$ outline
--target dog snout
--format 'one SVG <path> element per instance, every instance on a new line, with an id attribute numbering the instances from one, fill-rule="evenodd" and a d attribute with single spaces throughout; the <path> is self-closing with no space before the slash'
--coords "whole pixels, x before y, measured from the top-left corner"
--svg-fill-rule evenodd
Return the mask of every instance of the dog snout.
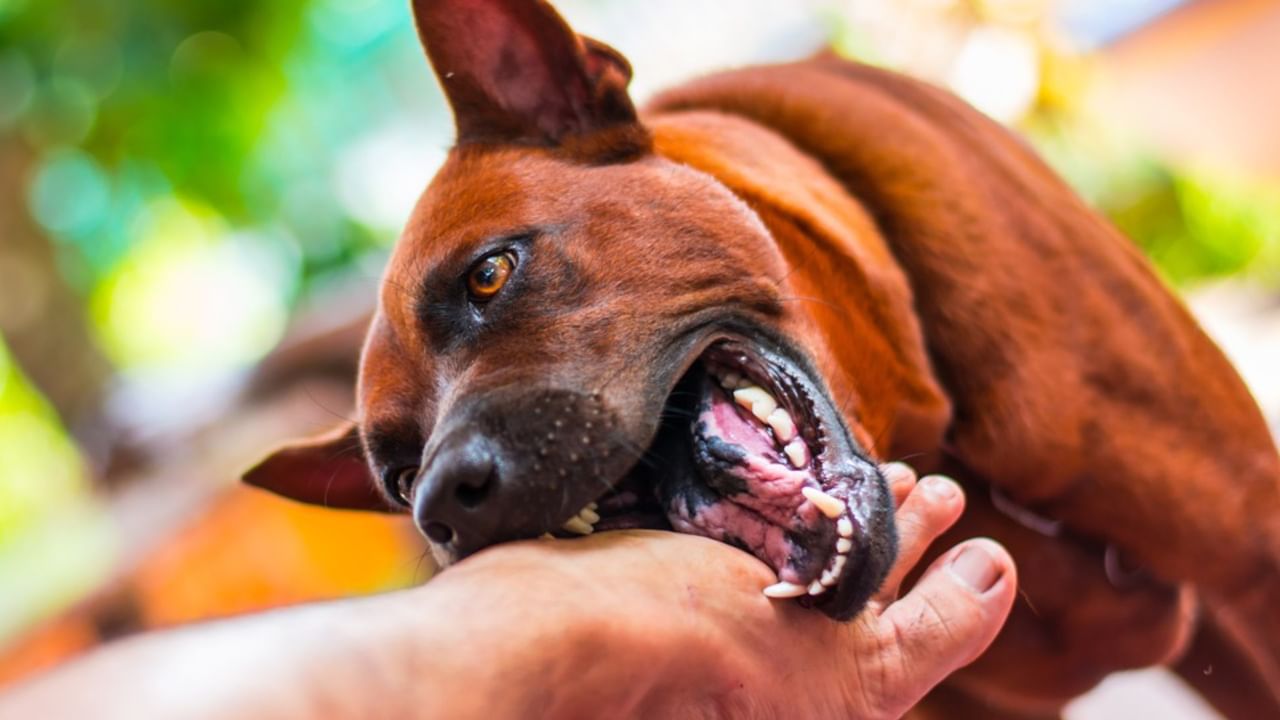
<path id="1" fill-rule="evenodd" d="M 471 402 L 454 409 L 427 444 L 422 472 L 410 491 L 416 525 L 433 544 L 433 552 L 442 565 L 460 559 L 491 545 L 510 540 L 533 538 L 555 530 L 587 504 L 605 492 L 611 479 L 620 476 L 635 458 L 625 451 L 628 440 L 600 394 L 553 388 L 506 387 L 475 394 Z"/>
<path id="2" fill-rule="evenodd" d="M 417 526 L 431 541 L 441 545 L 450 544 L 462 551 L 484 544 L 494 533 L 497 517 L 491 506 L 499 501 L 498 491 L 501 481 L 495 443 L 483 433 L 463 429 L 450 434 L 439 446 L 413 491 L 413 512 Z"/>

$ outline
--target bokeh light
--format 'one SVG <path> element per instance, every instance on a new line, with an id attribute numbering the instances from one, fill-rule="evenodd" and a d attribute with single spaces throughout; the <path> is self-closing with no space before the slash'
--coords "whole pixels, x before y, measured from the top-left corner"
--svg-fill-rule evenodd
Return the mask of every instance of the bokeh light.
<path id="1" fill-rule="evenodd" d="M 31 212 L 37 221 L 54 235 L 81 236 L 94 232 L 104 220 L 110 201 L 110 189 L 106 175 L 93 157 L 77 149 L 69 148 L 49 153 L 35 174 L 30 193 Z"/>
<path id="2" fill-rule="evenodd" d="M 295 281 L 290 267 L 269 257 L 269 245 L 247 235 L 228 239 L 223 221 L 209 210 L 175 200 L 153 202 L 140 216 L 134 227 L 135 246 L 128 256 L 101 282 L 91 300 L 92 315 L 107 353 L 118 366 L 168 369 L 183 367 L 197 373 L 247 365 L 260 357 L 279 340 L 287 318 L 287 302 Z"/>
<path id="3" fill-rule="evenodd" d="M 93 497 L 80 455 L 53 410 L 27 382 L 0 339 L 0 578 L 24 578 L 23 582 L 7 582 L 0 596 L 0 637 L 7 636 L 43 614 L 46 608 L 60 606 L 99 584 L 107 572 L 114 548 L 109 531 Z"/>
<path id="4" fill-rule="evenodd" d="M 35 91 L 35 81 L 32 69 L 25 55 L 16 49 L 11 48 L 0 52 L 0 129 L 11 125 L 27 111 Z"/>
<path id="5" fill-rule="evenodd" d="M 75 445 L 70 442 L 52 410 L 28 384 L 0 341 L 0 547 L 25 527 L 37 522 L 58 505 L 74 498 L 88 487 Z"/>

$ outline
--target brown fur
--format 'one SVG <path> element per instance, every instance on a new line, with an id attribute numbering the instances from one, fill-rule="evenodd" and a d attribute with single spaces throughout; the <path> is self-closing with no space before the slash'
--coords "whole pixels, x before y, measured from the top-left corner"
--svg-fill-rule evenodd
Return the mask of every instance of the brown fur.
<path id="1" fill-rule="evenodd" d="M 1088 641 L 1092 664 L 1094 681 L 1111 669 L 1159 662 L 1177 651 L 1182 634 L 1175 627 L 1194 617 L 1173 585 L 1190 582 L 1237 623 L 1237 635 L 1279 688 L 1280 614 L 1268 611 L 1262 598 L 1280 588 L 1280 466 L 1264 421 L 1238 376 L 1126 240 L 1088 208 L 1014 137 L 940 90 L 882 71 L 823 57 L 814 61 L 715 76 L 659 97 L 654 108 L 665 112 L 704 107 L 753 120 L 784 136 L 825 165 L 876 217 L 884 239 L 909 277 L 930 358 L 954 408 L 945 439 L 926 458 L 951 467 L 970 487 L 997 486 L 1024 505 L 1065 523 L 1072 535 L 1120 548 L 1171 590 L 1145 583 L 1154 599 L 1164 593 L 1168 631 L 1134 633 L 1128 594 L 1100 591 L 1095 601 L 1080 602 L 1084 583 L 1104 581 L 1096 553 L 1078 558 L 1076 571 L 1044 583 L 1040 578 L 1063 572 L 1068 558 L 1027 566 L 1036 537 L 1011 542 L 1020 561 L 1029 610 L 1055 639 L 1038 660 L 1025 648 L 991 669 L 1007 644 L 1035 645 L 1032 632 L 1018 633 L 1019 616 L 973 675 L 1010 679 L 1007 694 L 1032 686 L 1028 672 L 1046 677 L 1043 695 L 1068 697 L 1084 689 L 1071 640 Z M 975 523 L 976 507 L 961 532 L 978 528 L 1005 541 L 1020 534 L 1009 522 Z M 863 385 L 862 397 L 878 397 L 877 389 Z M 861 382 L 860 367 L 842 366 Z M 1090 628 L 1070 628 L 1091 615 Z M 1159 604 L 1138 616 L 1149 622 Z"/>
<path id="2" fill-rule="evenodd" d="M 459 144 L 414 212 L 391 262 L 363 359 L 359 389 L 364 449 L 385 438 L 427 451 L 485 391 L 567 377 L 616 411 L 616 426 L 641 438 L 662 400 L 652 368 L 672 361 L 671 327 L 692 326 L 714 307 L 727 307 L 796 339 L 812 355 L 860 442 L 883 459 L 907 458 L 922 469 L 950 471 L 968 487 L 973 501 L 956 535 L 987 534 L 1007 544 L 1019 564 L 1024 598 L 991 651 L 952 679 L 946 693 L 1011 715 L 1046 716 L 1112 671 L 1176 659 L 1196 628 L 1198 604 L 1208 605 L 1216 620 L 1214 637 L 1273 690 L 1254 692 L 1254 718 L 1280 709 L 1280 618 L 1271 599 L 1280 596 L 1280 461 L 1261 415 L 1235 372 L 1129 242 L 1089 208 L 1015 137 L 940 89 L 832 57 L 714 75 L 661 95 L 636 122 L 624 92 L 629 69 L 617 53 L 571 34 L 544 2 L 416 2 L 420 30 L 459 119 Z M 473 350 L 448 350 L 452 331 L 424 322 L 418 289 L 432 272 L 456 273 L 480 242 L 527 228 L 554 228 L 557 268 L 537 277 L 540 294 Z M 314 501 L 333 483 L 371 483 L 359 467 L 339 477 L 323 462 L 307 468 L 268 461 L 250 479 Z M 989 486 L 1063 526 L 1054 538 L 1029 531 L 985 501 Z M 1106 547 L 1143 570 L 1124 582 L 1103 572 Z M 536 68 L 515 78 L 470 70 L 499 57 Z M 580 507 L 597 489 L 566 487 L 564 507 Z M 624 460 L 601 449 L 596 471 L 616 473 Z M 471 12 L 487 13 L 483 30 L 459 21 Z"/>

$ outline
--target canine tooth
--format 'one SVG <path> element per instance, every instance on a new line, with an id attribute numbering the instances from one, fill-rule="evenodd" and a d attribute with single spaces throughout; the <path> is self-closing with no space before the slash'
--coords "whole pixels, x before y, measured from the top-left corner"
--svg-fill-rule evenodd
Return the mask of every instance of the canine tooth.
<path id="1" fill-rule="evenodd" d="M 852 548 L 853 542 L 848 538 L 842 537 L 838 539 L 836 546 L 837 553 L 842 554 L 847 554 Z"/>
<path id="2" fill-rule="evenodd" d="M 564 523 L 563 528 L 567 531 L 582 535 L 590 535 L 593 531 L 593 527 L 579 517 L 575 516 Z"/>
<path id="3" fill-rule="evenodd" d="M 827 588 L 822 584 L 820 579 L 815 579 L 808 587 L 808 594 L 816 596 L 822 593 Z"/>
<path id="4" fill-rule="evenodd" d="M 767 424 L 770 417 L 777 408 L 776 402 L 771 396 L 766 399 L 755 402 L 751 407 L 752 412 L 755 417 L 763 423 Z"/>
<path id="5" fill-rule="evenodd" d="M 804 442 L 797 437 L 788 443 L 784 448 L 784 452 L 794 468 L 803 468 L 807 463 L 807 448 Z"/>
<path id="6" fill-rule="evenodd" d="M 752 385 L 747 386 L 736 389 L 733 393 L 734 401 L 743 407 L 749 409 L 758 401 L 768 397 L 768 393 L 762 388 Z"/>
<path id="7" fill-rule="evenodd" d="M 766 390 L 754 385 L 748 385 L 733 391 L 734 399 L 736 403 L 748 409 L 762 422 L 766 421 L 770 413 L 777 408 L 777 402 Z"/>
<path id="8" fill-rule="evenodd" d="M 832 587 L 837 583 L 838 578 L 838 574 L 832 570 L 826 570 L 822 575 L 819 581 L 822 586 L 827 588 Z"/>
<path id="9" fill-rule="evenodd" d="M 584 507 L 579 513 L 577 517 L 585 522 L 589 525 L 593 525 L 600 521 L 600 516 L 594 511 L 588 508 Z"/>
<path id="10" fill-rule="evenodd" d="M 830 519 L 836 519 L 842 516 L 846 508 L 845 503 L 839 499 L 835 498 L 816 488 L 808 487 L 803 487 L 801 491 L 803 495 L 827 517 Z"/>
<path id="11" fill-rule="evenodd" d="M 778 407 L 770 413 L 765 421 L 773 430 L 776 438 L 781 443 L 787 443 L 796 436 L 796 427 L 789 413 L 785 409 Z"/>
<path id="12" fill-rule="evenodd" d="M 763 594 L 767 597 L 778 599 L 791 598 L 803 595 L 807 592 L 807 588 L 802 585 L 781 581 L 763 589 Z"/>
<path id="13" fill-rule="evenodd" d="M 585 507 L 590 510 L 594 511 L 598 510 L 598 503 L 593 501 L 593 502 L 588 503 Z"/>
<path id="14" fill-rule="evenodd" d="M 841 517 L 837 523 L 837 531 L 841 538 L 852 538 L 853 529 L 851 521 L 846 517 Z"/>
<path id="15" fill-rule="evenodd" d="M 545 540 L 556 540 L 555 536 L 548 532 L 541 535 L 538 539 Z"/>
<path id="16" fill-rule="evenodd" d="M 742 378 L 738 373 L 732 371 L 725 374 L 721 379 L 722 386 L 731 390 L 737 388 Z"/>

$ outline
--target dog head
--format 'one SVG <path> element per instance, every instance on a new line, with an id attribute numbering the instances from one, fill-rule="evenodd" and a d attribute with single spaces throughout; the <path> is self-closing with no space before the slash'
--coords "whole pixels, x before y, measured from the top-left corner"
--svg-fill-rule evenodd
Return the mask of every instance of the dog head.
<path id="1" fill-rule="evenodd" d="M 749 550 L 778 571 L 780 595 L 802 595 L 834 617 L 850 618 L 877 587 L 895 556 L 891 499 L 870 455 L 869 437 L 844 411 L 814 360 L 830 355 L 804 303 L 787 302 L 796 294 L 779 244 L 754 210 L 712 177 L 658 155 L 627 94 L 630 66 L 614 49 L 575 34 L 546 3 L 529 0 L 423 0 L 413 3 L 418 30 L 456 117 L 457 144 L 416 206 L 391 259 L 361 360 L 358 425 L 281 449 L 245 476 L 249 482 L 294 498 L 339 507 L 407 509 L 443 565 L 501 541 L 632 527 L 667 527 L 712 537 Z"/>

